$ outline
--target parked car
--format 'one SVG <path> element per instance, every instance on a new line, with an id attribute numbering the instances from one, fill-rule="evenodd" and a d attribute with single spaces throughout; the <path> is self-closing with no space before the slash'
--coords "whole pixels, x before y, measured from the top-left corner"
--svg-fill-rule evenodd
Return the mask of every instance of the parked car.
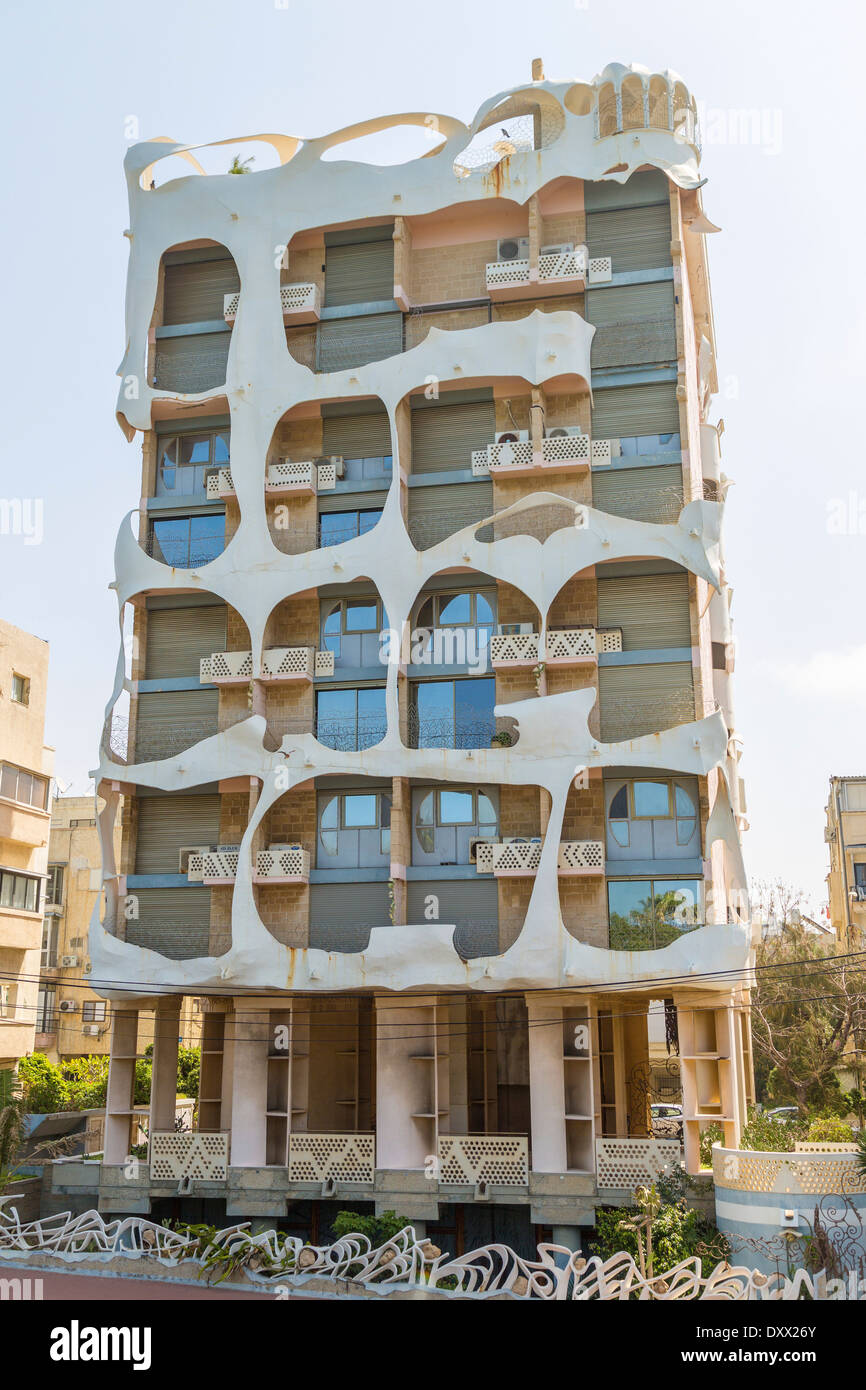
<path id="1" fill-rule="evenodd" d="M 799 1109 L 795 1106 L 782 1106 L 766 1112 L 766 1118 L 778 1122 L 786 1123 L 791 1122 L 799 1116 Z"/>
<path id="2" fill-rule="evenodd" d="M 662 1138 L 672 1138 L 682 1140 L 683 1134 L 683 1109 L 681 1104 L 665 1102 L 651 1103 L 651 1120 L 653 1137 Z"/>

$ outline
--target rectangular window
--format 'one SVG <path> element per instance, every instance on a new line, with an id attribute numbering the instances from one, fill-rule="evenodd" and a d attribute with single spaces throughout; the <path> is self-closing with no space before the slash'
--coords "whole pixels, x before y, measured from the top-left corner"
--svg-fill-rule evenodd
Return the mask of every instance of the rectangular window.
<path id="1" fill-rule="evenodd" d="M 25 706 L 29 705 L 30 685 L 29 678 L 17 673 L 13 673 L 12 680 L 12 701 Z"/>
<path id="2" fill-rule="evenodd" d="M 105 1021 L 106 1015 L 106 1005 L 105 1001 L 85 1000 L 82 1005 L 82 1022 L 95 1022 L 100 1023 Z"/>
<path id="3" fill-rule="evenodd" d="M 64 874 L 65 864 L 49 864 L 46 885 L 46 902 L 59 905 L 63 900 Z"/>
<path id="4" fill-rule="evenodd" d="M 474 679 L 416 683 L 414 695 L 413 744 L 420 748 L 444 747 L 463 748 L 479 748 L 489 746 L 495 730 L 494 706 L 495 702 L 495 678 Z"/>
<path id="5" fill-rule="evenodd" d="M 701 888 L 699 880 L 672 879 L 668 880 L 638 880 L 608 881 L 609 923 L 609 947 L 613 950 L 640 950 L 661 948 L 676 940 L 682 933 L 702 924 Z"/>
<path id="6" fill-rule="evenodd" d="M 0 906 L 19 911 L 36 912 L 40 910 L 39 891 L 40 879 L 7 871 L 0 871 Z"/>
<path id="7" fill-rule="evenodd" d="M 43 922 L 43 929 L 41 953 L 41 964 L 43 968 L 55 967 L 57 962 L 56 947 L 56 920 L 51 917 L 44 917 Z"/>
<path id="8" fill-rule="evenodd" d="M 317 710 L 316 733 L 318 739 L 329 747 L 346 751 L 355 751 L 378 744 L 386 734 L 385 687 L 368 688 L 319 691 L 317 695 Z"/>
<path id="9" fill-rule="evenodd" d="M 55 1004 L 56 1000 L 56 989 L 52 986 L 47 986 L 39 989 L 38 993 L 36 1027 L 37 1033 L 50 1033 L 54 1031 L 56 1022 Z"/>
<path id="10" fill-rule="evenodd" d="M 198 498 L 206 500 L 206 474 L 214 468 L 229 465 L 229 430 L 164 436 L 159 441 L 156 486 L 156 497 Z"/>
<path id="11" fill-rule="evenodd" d="M 319 516 L 319 544 L 322 549 L 348 541 L 366 533 L 374 527 L 382 514 L 382 508 L 376 509 L 323 513 Z"/>
<path id="12" fill-rule="evenodd" d="M 189 569 L 206 565 L 222 553 L 225 546 L 225 518 L 224 514 L 169 518 L 154 521 L 152 525 L 150 552 L 154 558 L 175 568 Z"/>
<path id="13" fill-rule="evenodd" d="M 23 769 L 5 763 L 0 766 L 0 797 L 8 799 L 43 811 L 46 805 L 48 786 L 47 779 L 32 774 Z"/>

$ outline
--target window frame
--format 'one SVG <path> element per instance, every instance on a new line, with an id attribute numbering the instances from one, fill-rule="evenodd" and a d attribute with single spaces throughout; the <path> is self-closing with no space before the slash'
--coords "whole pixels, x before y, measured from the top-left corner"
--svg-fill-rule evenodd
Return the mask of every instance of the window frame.
<path id="1" fill-rule="evenodd" d="M 337 694 L 352 692 L 355 698 L 354 730 L 355 740 L 354 748 L 342 748 L 338 747 L 333 751 L 362 751 L 367 748 L 375 746 L 385 738 L 387 731 L 388 718 L 387 707 L 387 686 L 383 685 L 341 686 L 336 688 L 331 687 L 317 690 L 315 700 L 315 736 L 324 746 L 334 748 L 334 745 L 327 744 L 319 733 L 320 715 L 320 700 Z M 372 742 L 361 745 L 360 740 L 359 715 L 358 709 L 360 692 L 373 690 L 381 692 L 383 699 L 381 735 Z"/>
<path id="2" fill-rule="evenodd" d="M 42 886 L 43 880 L 41 876 L 28 873 L 23 873 L 17 870 L 2 868 L 0 872 L 0 911 L 13 912 L 26 912 L 34 915 L 42 913 L 44 903 Z M 31 907 L 26 906 L 26 895 L 28 891 L 25 887 L 25 902 L 23 906 L 16 903 L 17 881 L 21 881 L 26 885 L 35 884 L 35 904 Z M 11 880 L 13 884 L 10 901 L 4 901 L 5 880 Z"/>
<path id="3" fill-rule="evenodd" d="M 30 678 L 17 671 L 13 671 L 12 675 L 11 698 L 12 702 L 26 708 L 30 702 Z M 21 694 L 16 693 L 16 687 L 20 688 Z"/>
<path id="4" fill-rule="evenodd" d="M 158 498 L 182 498 L 186 499 L 199 497 L 206 501 L 207 484 L 205 476 L 208 470 L 223 467 L 230 467 L 231 425 L 219 428 L 182 430 L 174 433 L 158 436 L 154 496 Z M 202 488 L 191 493 L 186 493 L 173 489 L 159 490 L 162 477 L 162 459 L 170 441 L 174 443 L 177 455 L 180 451 L 181 443 L 184 438 L 208 438 L 210 457 L 207 463 L 183 463 L 177 458 L 174 465 L 176 474 L 202 469 Z M 215 440 L 224 435 L 228 454 L 225 460 L 216 460 L 215 455 L 216 448 Z"/>
<path id="5" fill-rule="evenodd" d="M 494 696 L 490 709 L 490 731 L 489 742 L 496 730 L 494 709 L 496 704 L 496 675 L 479 676 L 434 678 L 429 680 L 413 680 L 412 684 L 410 708 L 414 717 L 415 725 L 415 737 L 419 740 L 415 746 L 426 749 L 440 747 L 459 749 L 476 749 L 487 746 L 479 742 L 465 743 L 458 741 L 459 732 L 457 714 L 457 685 L 473 682 L 486 682 L 492 687 Z M 451 715 L 452 741 L 429 744 L 420 742 L 422 719 L 418 709 L 418 698 L 421 690 L 448 683 L 452 688 L 452 711 Z"/>
<path id="6" fill-rule="evenodd" d="M 318 548 L 323 549 L 346 543 L 372 531 L 381 519 L 384 511 L 384 506 L 379 508 L 366 508 L 360 507 L 350 508 L 345 511 L 336 511 L 320 512 L 317 519 L 318 525 Z M 341 517 L 345 518 L 352 516 L 357 519 L 357 528 L 353 535 L 347 535 L 340 540 L 333 540 L 324 544 L 322 530 L 322 523 L 325 518 Z M 367 515 L 375 515 L 375 522 L 365 530 L 361 531 L 361 518 Z"/>
<path id="7" fill-rule="evenodd" d="M 40 774 L 18 765 L 5 762 L 0 762 L 0 799 L 10 801 L 17 805 L 42 812 L 47 814 L 47 807 L 49 780 Z M 32 788 L 40 784 L 43 790 L 42 804 L 33 803 L 32 796 L 27 800 L 20 799 L 17 793 L 21 776 L 30 778 Z M 16 796 L 8 796 L 2 789 L 4 774 L 8 769 L 16 774 Z"/>
<path id="8" fill-rule="evenodd" d="M 82 1023 L 91 1023 L 104 1024 L 107 1020 L 107 1001 L 103 1000 L 82 1000 Z M 101 1009 L 101 1013 L 97 1012 Z"/>

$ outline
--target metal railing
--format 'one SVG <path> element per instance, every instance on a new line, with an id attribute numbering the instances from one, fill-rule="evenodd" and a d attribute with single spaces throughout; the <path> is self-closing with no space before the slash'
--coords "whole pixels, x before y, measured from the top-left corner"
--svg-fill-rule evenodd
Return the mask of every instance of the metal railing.
<path id="1" fill-rule="evenodd" d="M 156 560 L 173 568 L 186 569 L 197 569 L 208 565 L 224 551 L 226 542 L 224 537 L 215 537 L 207 543 L 199 539 L 186 541 L 182 538 L 161 542 L 152 530 L 145 538 L 143 547 L 147 555 Z"/>
<path id="2" fill-rule="evenodd" d="M 172 757 L 219 732 L 215 719 L 204 719 L 185 725 L 174 724 L 158 729 L 134 729 L 134 758 L 136 763 L 155 761 Z M 129 764 L 130 752 L 130 727 L 128 719 L 116 717 L 105 727 L 102 746 L 111 756 L 114 761 Z"/>
<path id="3" fill-rule="evenodd" d="M 703 922 L 675 924 L 653 919 L 648 921 L 629 921 L 613 913 L 609 926 L 609 949 L 620 951 L 636 951 L 662 949 L 677 940 L 683 935 L 704 926 Z"/>
<path id="4" fill-rule="evenodd" d="M 625 696 L 601 695 L 600 702 L 601 736 L 602 742 L 621 742 L 656 733 L 696 720 L 694 696 L 688 689 L 668 695 L 650 696 L 641 695 Z"/>
<path id="5" fill-rule="evenodd" d="M 425 718 L 411 711 L 407 723 L 409 746 L 415 748 L 483 749 L 490 746 L 494 735 L 499 731 L 497 719 L 492 715 L 466 719 L 456 716 L 452 719 L 444 718 Z"/>

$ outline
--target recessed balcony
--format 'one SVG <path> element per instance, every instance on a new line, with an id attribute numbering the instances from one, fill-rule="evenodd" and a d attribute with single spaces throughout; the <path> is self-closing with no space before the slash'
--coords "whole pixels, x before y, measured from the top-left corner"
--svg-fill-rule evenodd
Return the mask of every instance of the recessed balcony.
<path id="1" fill-rule="evenodd" d="M 589 257 L 586 245 L 565 244 L 542 247 L 535 266 L 528 255 L 518 258 L 502 259 L 486 264 L 485 284 L 490 298 L 495 301 L 546 297 L 569 291 L 582 293 L 588 285 L 609 282 L 612 275 L 611 257 Z"/>
<path id="2" fill-rule="evenodd" d="M 265 683 L 277 684 L 296 680 L 311 681 L 315 678 L 332 676 L 334 672 L 334 654 L 329 651 L 320 651 L 307 646 L 266 648 L 264 652 L 259 679 Z M 251 650 L 214 653 L 200 660 L 200 683 L 221 686 L 247 685 L 253 678 L 253 660 Z"/>
<path id="3" fill-rule="evenodd" d="M 252 879 L 254 884 L 305 884 L 309 882 L 310 868 L 310 854 L 299 845 L 273 844 L 266 849 L 257 851 Z M 193 850 L 189 853 L 187 863 L 187 880 L 191 883 L 199 883 L 206 887 L 234 885 L 237 875 L 240 846 L 226 845 Z"/>
<path id="4" fill-rule="evenodd" d="M 540 838 L 525 839 L 511 838 L 500 842 L 480 841 L 475 848 L 476 870 L 480 873 L 491 873 L 496 877 L 532 877 L 537 873 L 541 858 L 542 842 Z M 605 855 L 602 841 L 562 841 L 559 846 L 557 871 L 560 876 L 589 877 L 603 877 L 605 873 Z"/>
<path id="5" fill-rule="evenodd" d="M 586 473 L 592 468 L 610 465 L 614 453 L 618 451 L 618 441 L 607 439 L 592 440 L 585 434 L 563 430 L 551 433 L 541 441 L 541 449 L 537 451 L 529 437 L 497 441 L 480 450 L 472 451 L 472 472 L 474 476 L 518 476 L 545 471 Z"/>
<path id="6" fill-rule="evenodd" d="M 287 325 L 301 324 L 319 321 L 320 316 L 321 298 L 319 287 L 312 281 L 280 286 L 280 296 L 283 322 Z M 224 301 L 223 317 L 227 323 L 234 324 L 240 303 L 240 291 L 225 295 Z"/>
<path id="7" fill-rule="evenodd" d="M 622 629 L 607 629 L 599 630 L 589 627 L 548 629 L 543 657 L 541 653 L 540 633 L 533 631 L 498 632 L 490 637 L 490 656 L 493 669 L 510 669 L 531 668 L 543 661 L 546 666 L 571 666 L 597 663 L 599 653 L 622 651 Z"/>

